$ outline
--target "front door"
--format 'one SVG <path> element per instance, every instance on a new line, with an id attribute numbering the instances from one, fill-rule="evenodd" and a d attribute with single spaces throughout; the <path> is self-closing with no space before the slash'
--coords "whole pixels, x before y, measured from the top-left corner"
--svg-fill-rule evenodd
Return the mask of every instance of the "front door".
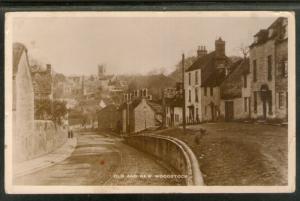
<path id="1" fill-rule="evenodd" d="M 233 101 L 226 101 L 225 104 L 225 119 L 226 121 L 230 121 L 234 119 L 234 108 Z"/>

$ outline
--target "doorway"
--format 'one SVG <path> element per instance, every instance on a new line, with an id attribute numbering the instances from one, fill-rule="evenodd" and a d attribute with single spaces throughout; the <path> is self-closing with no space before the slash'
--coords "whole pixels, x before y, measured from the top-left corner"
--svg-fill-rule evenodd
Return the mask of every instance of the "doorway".
<path id="1" fill-rule="evenodd" d="M 225 101 L 225 121 L 232 121 L 234 118 L 234 106 L 233 101 Z"/>

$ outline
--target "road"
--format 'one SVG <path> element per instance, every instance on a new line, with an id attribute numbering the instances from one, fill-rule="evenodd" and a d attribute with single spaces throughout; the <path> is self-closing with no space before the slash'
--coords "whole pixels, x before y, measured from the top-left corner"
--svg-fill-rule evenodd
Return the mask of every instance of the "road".
<path id="1" fill-rule="evenodd" d="M 131 147 L 125 144 L 122 139 L 105 133 L 85 132 L 77 132 L 76 135 L 78 141 L 77 146 L 71 156 L 59 163 L 34 173 L 17 178 L 14 182 L 18 185 L 110 185 L 183 185 L 183 181 L 173 179 L 159 178 L 154 175 L 164 175 L 175 174 L 175 173 L 155 162 L 154 158 Z M 142 177 L 146 174 L 146 178 Z"/>

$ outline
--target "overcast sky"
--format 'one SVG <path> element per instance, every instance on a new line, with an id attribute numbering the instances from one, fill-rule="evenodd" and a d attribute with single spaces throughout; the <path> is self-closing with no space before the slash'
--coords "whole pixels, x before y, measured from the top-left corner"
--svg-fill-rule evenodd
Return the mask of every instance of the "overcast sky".
<path id="1" fill-rule="evenodd" d="M 226 52 L 228 56 L 236 55 L 240 55 L 239 47 L 243 44 L 248 46 L 253 40 L 253 35 L 261 29 L 268 27 L 276 18 L 254 18 L 256 17 L 238 18 L 227 17 L 219 18 L 196 17 L 184 18 L 176 18 L 172 17 L 166 18 L 149 18 L 137 17 L 133 18 L 109 17 L 70 18 L 65 17 L 53 18 L 15 18 L 13 26 L 13 41 L 25 44 L 28 49 L 30 57 L 39 61 L 44 64 L 51 63 L 56 72 L 67 74 L 85 74 L 87 75 L 97 73 L 97 64 L 105 64 L 108 72 L 120 74 L 127 73 L 145 73 L 162 68 L 170 69 L 174 69 L 175 64 L 181 59 L 181 54 L 184 53 L 188 56 L 196 55 L 196 50 L 199 45 L 205 45 L 209 52 L 214 50 L 214 42 L 218 37 L 222 37 L 226 42 Z"/>

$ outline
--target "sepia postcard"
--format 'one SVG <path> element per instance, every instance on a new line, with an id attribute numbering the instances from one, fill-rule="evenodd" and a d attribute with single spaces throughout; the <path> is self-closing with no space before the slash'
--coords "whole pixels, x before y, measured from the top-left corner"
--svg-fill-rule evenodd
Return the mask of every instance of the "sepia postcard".
<path id="1" fill-rule="evenodd" d="M 8 12 L 5 16 L 5 191 L 10 194 L 137 193 L 278 193 L 295 191 L 295 132 L 295 17 L 293 12 L 247 11 L 220 11 L 158 12 L 154 11 L 132 12 L 87 12 Z"/>

